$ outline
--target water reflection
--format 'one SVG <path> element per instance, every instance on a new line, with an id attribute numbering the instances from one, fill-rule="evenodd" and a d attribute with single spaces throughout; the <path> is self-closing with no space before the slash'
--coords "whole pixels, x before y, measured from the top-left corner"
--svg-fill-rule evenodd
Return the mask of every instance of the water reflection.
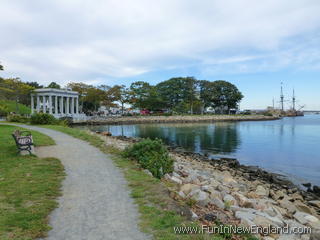
<path id="1" fill-rule="evenodd" d="M 111 126 L 92 126 L 91 130 L 110 131 L 115 136 L 125 136 L 146 138 L 148 137 L 152 139 L 158 138 L 162 139 L 165 143 L 175 146 L 179 146 L 189 151 L 213 154 L 227 154 L 234 153 L 238 148 L 240 144 L 239 131 L 236 123 L 225 123 L 207 124 L 202 124 L 146 124 Z"/>
<path id="2" fill-rule="evenodd" d="M 305 179 L 300 181 L 309 181 L 314 183 L 320 185 L 320 153 L 319 149 L 320 143 L 320 115 L 295 118 L 287 118 L 276 121 L 248 122 L 227 123 L 225 122 L 218 123 L 176 124 L 144 124 L 113 126 L 89 126 L 90 129 L 98 131 L 109 131 L 115 136 L 119 136 L 160 138 L 168 144 L 182 147 L 189 151 L 205 153 L 212 155 L 225 155 L 238 158 L 241 163 L 248 165 L 257 165 L 264 168 L 298 178 Z"/>

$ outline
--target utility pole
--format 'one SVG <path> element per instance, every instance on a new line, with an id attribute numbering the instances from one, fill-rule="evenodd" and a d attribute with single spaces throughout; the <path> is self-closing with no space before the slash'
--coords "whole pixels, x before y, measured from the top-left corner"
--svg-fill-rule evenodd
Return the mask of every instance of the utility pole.
<path id="1" fill-rule="evenodd" d="M 283 84 L 281 81 L 281 92 L 280 97 L 281 107 L 282 113 L 284 110 L 284 101 L 283 88 L 282 84 Z"/>
<path id="2" fill-rule="evenodd" d="M 296 100 L 295 95 L 295 91 L 293 88 L 293 94 L 292 101 L 293 107 L 293 111 L 295 111 L 295 106 Z"/>

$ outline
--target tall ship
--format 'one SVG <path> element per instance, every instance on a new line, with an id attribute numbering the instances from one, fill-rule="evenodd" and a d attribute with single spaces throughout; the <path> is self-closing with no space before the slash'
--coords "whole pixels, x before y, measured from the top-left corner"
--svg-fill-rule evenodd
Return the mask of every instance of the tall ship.
<path id="1" fill-rule="evenodd" d="M 281 111 L 284 116 L 291 117 L 304 116 L 304 112 L 302 110 L 304 107 L 304 105 L 297 108 L 297 103 L 295 94 L 295 90 L 293 88 L 293 93 L 291 101 L 291 108 L 289 110 L 285 110 L 284 107 L 284 101 L 283 88 L 281 83 L 280 104 L 281 102 Z"/>

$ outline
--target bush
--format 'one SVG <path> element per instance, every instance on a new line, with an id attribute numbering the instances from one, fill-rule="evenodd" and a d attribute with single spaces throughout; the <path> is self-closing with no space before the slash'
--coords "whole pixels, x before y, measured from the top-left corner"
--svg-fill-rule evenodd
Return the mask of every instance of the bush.
<path id="1" fill-rule="evenodd" d="M 9 114 L 8 116 L 7 114 L 6 120 L 10 122 L 26 123 L 29 122 L 29 118 L 22 116 L 18 114 Z"/>
<path id="2" fill-rule="evenodd" d="M 124 152 L 124 156 L 129 158 L 134 159 L 140 164 L 142 168 L 148 169 L 152 174 L 155 178 L 160 178 L 166 174 L 173 171 L 173 160 L 170 158 L 166 147 L 165 147 L 160 139 L 153 140 L 149 139 L 145 139 L 135 144 L 128 148 Z"/>
<path id="3" fill-rule="evenodd" d="M 67 126 L 71 126 L 73 122 L 73 118 L 71 117 L 63 117 L 59 118 L 59 125 Z"/>
<path id="4" fill-rule="evenodd" d="M 57 122 L 57 121 L 53 115 L 45 113 L 36 113 L 32 115 L 30 120 L 31 124 L 56 124 Z"/>
<path id="5" fill-rule="evenodd" d="M 9 114 L 9 110 L 7 106 L 3 105 L 0 105 L 0 117 L 7 116 Z"/>

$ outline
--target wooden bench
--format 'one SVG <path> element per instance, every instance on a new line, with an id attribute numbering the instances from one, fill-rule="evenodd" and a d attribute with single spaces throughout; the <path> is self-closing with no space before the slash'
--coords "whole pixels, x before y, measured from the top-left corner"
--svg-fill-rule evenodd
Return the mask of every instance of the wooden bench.
<path id="1" fill-rule="evenodd" d="M 32 132 L 26 131 L 15 130 L 12 134 L 13 137 L 15 141 L 16 145 L 18 149 L 18 153 L 21 153 L 21 151 L 28 151 L 30 155 L 31 154 L 33 153 L 33 139 L 31 133 Z"/>

